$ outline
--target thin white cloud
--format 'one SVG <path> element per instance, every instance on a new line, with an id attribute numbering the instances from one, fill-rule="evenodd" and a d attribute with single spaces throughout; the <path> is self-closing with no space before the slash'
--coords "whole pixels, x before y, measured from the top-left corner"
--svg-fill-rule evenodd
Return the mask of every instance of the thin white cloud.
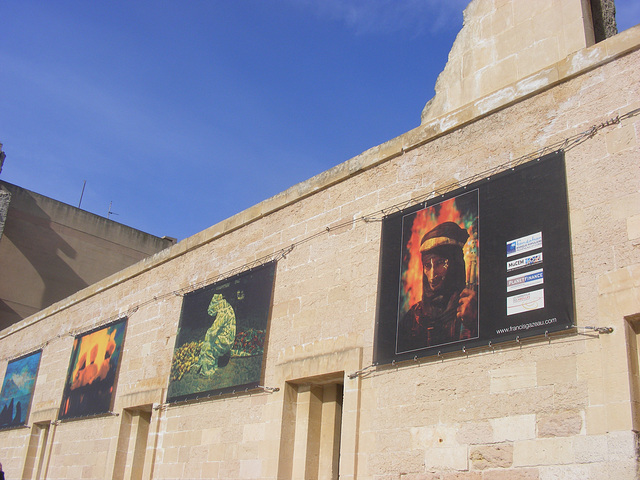
<path id="1" fill-rule="evenodd" d="M 318 16 L 342 22 L 356 33 L 361 35 L 405 33 L 414 36 L 424 34 L 435 35 L 450 27 L 458 27 L 461 23 L 462 17 L 461 13 L 468 3 L 469 0 L 320 0 L 288 0 L 294 5 L 312 10 Z"/>

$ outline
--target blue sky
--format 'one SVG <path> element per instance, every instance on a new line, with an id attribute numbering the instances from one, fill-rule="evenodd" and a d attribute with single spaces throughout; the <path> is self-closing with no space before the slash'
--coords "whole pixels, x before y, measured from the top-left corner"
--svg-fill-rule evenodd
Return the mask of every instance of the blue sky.
<path id="1" fill-rule="evenodd" d="M 112 219 L 155 235 L 183 239 L 420 124 L 421 109 L 432 96 L 437 75 L 443 70 L 450 48 L 460 28 L 466 0 L 278 0 L 109 1 L 54 1 L 8 0 L 0 3 L 0 140 L 7 155 L 1 179 L 77 207 L 85 180 L 82 208 L 105 217 L 112 201 Z M 617 0 L 618 23 L 621 30 L 640 22 L 640 1 Z"/>

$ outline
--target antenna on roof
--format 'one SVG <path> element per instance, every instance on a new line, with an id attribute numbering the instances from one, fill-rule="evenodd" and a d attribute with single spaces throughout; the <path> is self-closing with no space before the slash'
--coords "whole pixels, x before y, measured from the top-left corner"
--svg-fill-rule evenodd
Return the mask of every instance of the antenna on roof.
<path id="1" fill-rule="evenodd" d="M 84 192 L 85 190 L 86 184 L 86 180 L 84 180 L 84 181 L 80 198 L 78 206 L 78 208 L 80 208 L 83 197 Z"/>
<path id="2" fill-rule="evenodd" d="M 111 215 L 118 215 L 120 214 L 111 211 L 112 203 L 112 201 L 110 201 L 109 209 L 108 211 L 107 218 L 109 219 Z"/>

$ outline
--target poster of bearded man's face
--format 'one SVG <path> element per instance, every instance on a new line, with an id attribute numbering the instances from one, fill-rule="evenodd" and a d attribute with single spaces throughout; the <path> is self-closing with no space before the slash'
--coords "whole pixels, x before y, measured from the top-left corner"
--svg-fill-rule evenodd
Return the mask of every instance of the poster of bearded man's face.
<path id="1" fill-rule="evenodd" d="M 563 152 L 553 152 L 543 157 L 517 165 L 445 193 L 430 195 L 430 200 L 390 212 L 382 220 L 374 363 L 383 364 L 465 352 L 478 348 L 493 348 L 495 343 L 520 342 L 522 338 L 536 337 L 547 338 L 550 333 L 564 333 L 574 328 L 574 307 L 566 172 Z"/>
<path id="2" fill-rule="evenodd" d="M 406 353 L 475 338 L 478 336 L 478 260 L 479 244 L 478 191 L 474 190 L 406 215 L 402 219 L 402 251 L 397 322 L 396 353 Z"/>

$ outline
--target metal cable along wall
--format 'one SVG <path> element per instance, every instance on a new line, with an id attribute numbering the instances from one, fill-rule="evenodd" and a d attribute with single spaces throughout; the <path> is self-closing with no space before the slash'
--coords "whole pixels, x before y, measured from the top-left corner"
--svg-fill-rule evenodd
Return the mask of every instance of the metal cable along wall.
<path id="1" fill-rule="evenodd" d="M 602 130 L 620 124 L 624 121 L 636 116 L 640 115 L 640 107 L 621 115 L 616 116 L 602 123 L 595 125 L 584 131 L 507 162 L 498 165 L 487 170 L 471 176 L 461 181 L 452 183 L 401 203 L 393 205 L 384 209 L 331 226 L 327 226 L 322 230 L 301 239 L 284 248 L 228 271 L 211 276 L 201 281 L 189 285 L 182 288 L 151 297 L 150 299 L 132 306 L 127 311 L 115 314 L 90 326 L 58 335 L 31 349 L 27 352 L 8 357 L 0 358 L 0 361 L 10 361 L 45 347 L 53 340 L 67 336 L 74 336 L 95 329 L 124 317 L 129 317 L 141 308 L 174 296 L 181 296 L 205 286 L 225 279 L 271 262 L 283 259 L 297 247 L 313 240 L 328 233 L 361 223 L 381 222 L 388 214 L 402 211 L 407 208 L 489 177 L 527 162 L 557 151 L 567 152 L 593 138 Z M 601 333 L 607 333 L 607 327 L 583 327 Z"/>

